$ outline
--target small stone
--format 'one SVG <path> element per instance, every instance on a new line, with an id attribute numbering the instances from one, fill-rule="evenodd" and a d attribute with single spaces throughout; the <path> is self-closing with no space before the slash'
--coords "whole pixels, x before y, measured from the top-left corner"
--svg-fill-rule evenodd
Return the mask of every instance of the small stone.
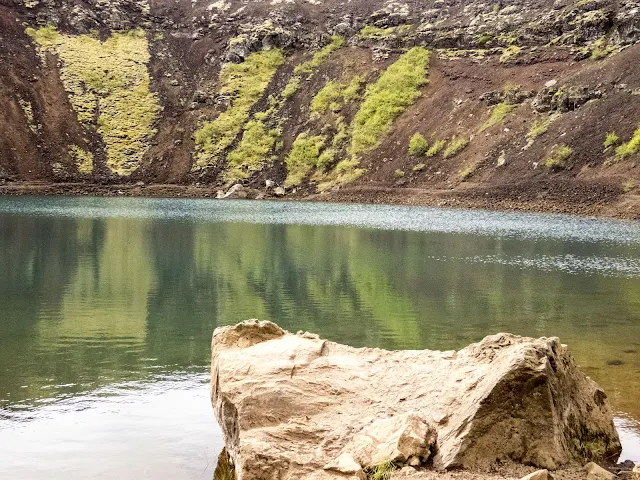
<path id="1" fill-rule="evenodd" d="M 265 184 L 266 188 L 273 188 L 275 186 L 275 182 L 273 180 L 267 179 L 266 181 L 265 179 Z"/>
<path id="2" fill-rule="evenodd" d="M 557 80 L 555 79 L 551 79 L 553 80 L 550 80 L 545 83 L 545 87 L 547 88 L 555 86 L 557 84 Z"/>
<path id="3" fill-rule="evenodd" d="M 179 81 L 176 79 L 174 79 L 170 81 L 170 85 L 175 86 L 179 86 Z"/>
<path id="4" fill-rule="evenodd" d="M 274 194 L 278 196 L 284 196 L 286 192 L 285 193 L 285 189 L 282 187 L 276 187 L 274 190 Z"/>
<path id="5" fill-rule="evenodd" d="M 552 478 L 549 474 L 548 470 L 544 469 L 542 470 L 538 470 L 522 478 L 521 480 L 549 480 Z"/>
<path id="6" fill-rule="evenodd" d="M 587 480 L 613 480 L 617 477 L 614 474 L 606 470 L 597 464 L 593 462 L 589 462 L 585 467 L 587 474 Z"/>
<path id="7" fill-rule="evenodd" d="M 326 470 L 330 470 L 337 471 L 343 473 L 352 474 L 357 473 L 362 471 L 361 465 L 355 460 L 351 454 L 347 453 L 343 453 L 334 460 L 328 464 L 323 468 Z"/>

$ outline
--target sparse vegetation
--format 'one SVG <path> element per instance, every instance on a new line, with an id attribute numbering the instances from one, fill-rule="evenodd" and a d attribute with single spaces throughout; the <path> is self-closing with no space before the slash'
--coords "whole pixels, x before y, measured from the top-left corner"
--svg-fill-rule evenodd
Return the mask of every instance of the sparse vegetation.
<path id="1" fill-rule="evenodd" d="M 460 179 L 464 181 L 466 180 L 473 175 L 477 169 L 478 165 L 475 163 L 471 165 L 460 171 L 459 175 Z"/>
<path id="2" fill-rule="evenodd" d="M 151 138 L 155 134 L 154 123 L 161 110 L 158 98 L 149 88 L 150 79 L 146 65 L 149 60 L 149 49 L 145 32 L 139 29 L 123 33 L 115 33 L 103 42 L 91 35 L 70 36 L 61 34 L 51 25 L 36 30 L 29 27 L 26 31 L 42 50 L 56 53 L 62 62 L 61 79 L 80 122 L 87 126 L 95 127 L 97 118 L 97 131 L 101 136 L 106 146 L 108 169 L 119 175 L 129 175 L 138 168 Z"/>
<path id="3" fill-rule="evenodd" d="M 326 140 L 326 136 L 311 136 L 306 132 L 298 135 L 293 144 L 292 148 L 285 161 L 287 166 L 287 177 L 284 183 L 288 186 L 296 185 L 300 183 L 304 177 L 311 169 L 327 162 L 327 158 L 320 159 L 320 151 L 324 145 Z"/>
<path id="4" fill-rule="evenodd" d="M 296 66 L 294 70 L 294 75 L 299 75 L 311 73 L 316 68 L 320 66 L 333 52 L 341 47 L 344 43 L 344 37 L 337 35 L 331 36 L 331 42 L 322 48 L 313 55 L 312 59 L 308 61 Z"/>
<path id="5" fill-rule="evenodd" d="M 428 142 L 424 136 L 417 131 L 411 138 L 409 144 L 409 154 L 412 156 L 417 157 L 421 156 L 425 154 L 429 148 Z"/>
<path id="6" fill-rule="evenodd" d="M 392 472 L 398 469 L 397 465 L 390 461 L 386 461 L 378 465 L 371 467 L 365 469 L 365 473 L 367 480 L 387 480 L 391 478 Z"/>
<path id="7" fill-rule="evenodd" d="M 552 153 L 545 162 L 545 166 L 553 170 L 560 170 L 566 168 L 566 163 L 568 159 L 572 156 L 574 151 L 571 147 L 565 145 L 555 146 Z"/>
<path id="8" fill-rule="evenodd" d="M 527 139 L 532 143 L 538 137 L 546 133 L 552 121 L 551 116 L 543 119 L 535 121 L 532 125 L 527 134 Z"/>
<path id="9" fill-rule="evenodd" d="M 447 159 L 456 155 L 468 146 L 469 142 L 466 138 L 458 138 L 454 136 L 448 144 L 444 150 L 443 154 L 443 158 Z"/>
<path id="10" fill-rule="evenodd" d="M 349 84 L 343 84 L 336 81 L 329 81 L 314 97 L 310 107 L 311 111 L 319 115 L 324 113 L 329 109 L 336 111 L 340 109 L 342 105 L 358 98 L 364 79 L 362 76 L 354 76 L 351 80 Z"/>
<path id="11" fill-rule="evenodd" d="M 438 139 L 433 142 L 433 143 L 429 149 L 427 150 L 426 155 L 428 157 L 433 157 L 437 155 L 443 150 L 447 143 L 447 139 Z"/>
<path id="12" fill-rule="evenodd" d="M 404 171 L 400 169 L 396 169 L 394 172 L 395 176 L 399 177 L 403 177 L 405 174 L 405 172 Z"/>
<path id="13" fill-rule="evenodd" d="M 268 156 L 280 134 L 277 129 L 267 130 L 263 122 L 259 120 L 252 120 L 247 123 L 245 127 L 242 139 L 237 148 L 227 156 L 228 166 L 224 174 L 225 181 L 234 181 L 247 178 L 251 172 L 258 171 L 263 168 Z"/>
<path id="14" fill-rule="evenodd" d="M 418 172 L 424 170 L 426 166 L 424 163 L 418 163 L 420 164 L 416 164 L 412 169 L 414 172 Z"/>
<path id="15" fill-rule="evenodd" d="M 90 175 L 93 171 L 93 163 L 94 157 L 92 153 L 85 150 L 76 145 L 72 145 L 70 148 L 70 153 L 75 160 L 78 172 L 84 175 Z"/>
<path id="16" fill-rule="evenodd" d="M 291 78 L 285 87 L 282 92 L 282 98 L 286 99 L 292 96 L 296 93 L 300 86 L 301 82 L 301 78 L 298 76 L 292 76 Z"/>
<path id="17" fill-rule="evenodd" d="M 320 114 L 324 114 L 331 104 L 342 98 L 342 88 L 338 81 L 329 81 L 314 97 L 310 107 L 311 111 Z"/>
<path id="18" fill-rule="evenodd" d="M 365 25 L 358 34 L 359 38 L 366 39 L 381 40 L 390 37 L 394 33 L 395 29 L 394 27 L 382 28 L 370 25 Z"/>
<path id="19" fill-rule="evenodd" d="M 373 149 L 377 146 L 386 132 L 390 129 L 393 122 L 401 113 L 419 97 L 420 93 L 419 88 L 427 83 L 427 77 L 429 57 L 429 51 L 422 47 L 415 47 L 404 54 L 381 75 L 377 82 L 368 88 L 365 94 L 365 98 L 352 124 L 352 141 L 350 153 L 355 156 Z"/>
<path id="20" fill-rule="evenodd" d="M 520 55 L 521 51 L 520 47 L 515 45 L 511 45 L 503 50 L 503 52 L 500 58 L 500 62 L 506 64 L 514 63 Z"/>
<path id="21" fill-rule="evenodd" d="M 476 43 L 478 47 L 479 48 L 483 49 L 493 40 L 493 36 L 485 32 L 477 36 Z"/>
<path id="22" fill-rule="evenodd" d="M 640 150 L 640 125 L 632 136 L 631 140 L 617 147 L 616 151 L 616 155 L 621 158 L 625 158 L 626 157 L 638 153 Z"/>
<path id="23" fill-rule="evenodd" d="M 621 184 L 621 189 L 623 193 L 628 193 L 636 189 L 637 185 L 635 181 L 636 180 L 630 179 L 625 181 Z"/>
<path id="24" fill-rule="evenodd" d="M 607 152 L 619 143 L 620 137 L 614 132 L 608 132 L 606 135 L 604 143 L 604 151 Z"/>
<path id="25" fill-rule="evenodd" d="M 490 118 L 481 126 L 480 133 L 495 125 L 502 123 L 505 118 L 517 108 L 517 105 L 510 104 L 505 102 L 503 102 L 496 105 L 491 109 L 491 113 Z"/>
<path id="26" fill-rule="evenodd" d="M 248 55 L 244 62 L 238 64 L 226 63 L 220 72 L 221 94 L 227 94 L 231 96 L 231 104 L 227 110 L 219 115 L 215 120 L 204 122 L 194 135 L 195 142 L 197 147 L 195 169 L 202 169 L 214 163 L 218 155 L 231 145 L 239 133 L 248 117 L 250 109 L 262 96 L 268 84 L 275 73 L 284 60 L 282 52 L 278 49 L 256 52 Z"/>

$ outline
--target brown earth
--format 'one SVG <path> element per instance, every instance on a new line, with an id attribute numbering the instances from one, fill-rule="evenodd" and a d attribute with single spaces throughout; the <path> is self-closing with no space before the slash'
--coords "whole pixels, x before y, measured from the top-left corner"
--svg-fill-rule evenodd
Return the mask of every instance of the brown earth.
<path id="1" fill-rule="evenodd" d="M 191 172 L 196 145 L 193 136 L 203 119 L 213 119 L 223 108 L 215 101 L 219 86 L 218 75 L 230 50 L 230 40 L 243 32 L 252 32 L 267 19 L 278 31 L 268 41 L 282 46 L 286 59 L 251 113 L 267 109 L 269 95 L 276 95 L 286 86 L 294 67 L 327 42 L 327 34 L 340 31 L 347 43 L 319 67 L 284 104 L 277 117 L 282 129 L 282 147 L 261 171 L 253 173 L 242 183 L 273 197 L 264 187 L 266 179 L 282 185 L 287 174 L 286 157 L 296 137 L 303 131 L 315 135 L 330 131 L 338 113 L 349 125 L 360 107 L 356 102 L 315 119 L 308 114 L 312 98 L 330 80 L 347 81 L 358 73 L 370 84 L 407 48 L 421 44 L 432 50 L 428 80 L 418 100 L 398 117 L 377 148 L 359 158 L 367 173 L 354 182 L 320 195 L 309 174 L 300 186 L 287 189 L 286 199 L 489 208 L 640 218 L 638 153 L 615 162 L 603 146 L 606 132 L 616 132 L 622 142 L 630 140 L 640 121 L 640 15 L 631 1 L 555 2 L 547 0 L 519 0 L 499 5 L 500 12 L 491 17 L 493 7 L 478 2 L 415 0 L 403 5 L 376 0 L 306 2 L 218 2 L 223 8 L 188 0 L 146 2 L 139 0 L 118 0 L 108 5 L 57 0 L 44 3 L 0 0 L 0 194 L 68 194 L 213 197 L 219 189 L 229 188 L 220 175 L 226 165 L 224 157 L 237 146 L 241 133 L 216 166 L 198 174 Z M 63 33 L 79 35 L 94 29 L 104 39 L 112 32 L 143 26 L 149 35 L 151 60 L 148 65 L 152 91 L 158 95 L 162 110 L 140 167 L 130 177 L 118 177 L 105 167 L 105 144 L 93 125 L 80 124 L 60 77 L 60 60 L 50 53 L 44 65 L 24 28 L 52 23 Z M 408 152 L 409 140 L 417 131 L 430 140 L 465 136 L 470 145 L 453 157 L 412 158 Z M 586 92 L 588 101 L 566 107 L 553 116 L 537 112 L 531 101 L 551 82 L 558 88 L 579 88 Z M 493 126 L 483 129 L 492 105 L 481 97 L 486 93 L 515 89 L 527 97 L 514 103 L 513 112 Z M 411 25 L 418 34 L 364 41 L 357 33 L 365 25 L 381 26 Z M 90 177 L 77 173 L 68 146 L 75 145 L 94 153 L 94 169 Z M 558 145 L 567 145 L 574 150 L 564 169 L 550 169 L 543 165 Z M 613 47 L 612 54 L 597 60 L 586 55 L 603 38 Z M 527 134 L 535 121 L 553 118 L 547 129 L 529 145 Z M 523 51 L 513 63 L 500 60 L 504 48 L 515 42 Z M 493 35 L 488 51 L 477 51 L 479 31 Z M 20 101 L 32 104 L 33 122 L 27 120 Z M 265 48 L 265 38 L 249 48 Z M 348 155 L 343 147 L 336 161 Z M 202 95 L 213 101 L 194 101 Z M 53 164 L 64 166 L 63 174 Z"/>

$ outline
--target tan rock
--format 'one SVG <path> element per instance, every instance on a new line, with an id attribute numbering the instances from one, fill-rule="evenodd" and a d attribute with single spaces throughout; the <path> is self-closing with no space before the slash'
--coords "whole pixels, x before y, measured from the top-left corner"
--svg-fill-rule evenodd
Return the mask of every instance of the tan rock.
<path id="1" fill-rule="evenodd" d="M 640 480 L 640 464 L 635 466 L 634 467 L 632 471 L 631 478 L 633 480 Z"/>
<path id="2" fill-rule="evenodd" d="M 544 469 L 542 470 L 538 470 L 522 478 L 521 480 L 551 480 L 552 478 L 549 473 L 548 470 Z"/>
<path id="3" fill-rule="evenodd" d="M 587 474 L 587 480 L 614 480 L 617 476 L 608 471 L 597 464 L 593 462 L 589 462 L 585 467 Z"/>
<path id="4" fill-rule="evenodd" d="M 381 458 L 414 464 L 429 458 L 435 468 L 482 467 L 506 459 L 549 469 L 576 463 L 585 457 L 613 456 L 621 450 L 606 397 L 596 384 L 579 371 L 568 351 L 556 338 L 531 339 L 500 333 L 459 351 L 388 351 L 377 349 L 358 349 L 323 340 L 312 334 L 290 334 L 271 322 L 251 321 L 215 330 L 212 345 L 212 400 L 238 480 L 361 478 L 355 468 L 372 466 Z"/>

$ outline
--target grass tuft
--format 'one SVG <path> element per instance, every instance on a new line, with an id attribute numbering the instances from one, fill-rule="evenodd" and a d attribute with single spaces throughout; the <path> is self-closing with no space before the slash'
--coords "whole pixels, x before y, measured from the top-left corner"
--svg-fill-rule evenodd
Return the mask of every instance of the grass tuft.
<path id="1" fill-rule="evenodd" d="M 386 461 L 382 463 L 375 466 L 366 468 L 365 473 L 367 480 L 387 480 L 391 478 L 391 474 L 395 471 L 398 470 L 398 466 L 394 462 L 390 461 Z"/>
<path id="2" fill-rule="evenodd" d="M 424 136 L 417 131 L 411 138 L 409 144 L 409 154 L 414 157 L 418 157 L 425 154 L 429 148 L 428 142 Z"/>
<path id="3" fill-rule="evenodd" d="M 556 147 L 549 158 L 545 162 L 545 166 L 553 170 L 561 170 L 567 167 L 567 161 L 573 154 L 574 150 L 570 147 L 565 145 L 561 145 Z"/>
<path id="4" fill-rule="evenodd" d="M 634 133 L 630 141 L 623 144 L 616 148 L 616 155 L 621 158 L 625 158 L 626 157 L 638 153 L 640 150 L 640 127 L 634 132 Z"/>
<path id="5" fill-rule="evenodd" d="M 443 158 L 447 159 L 456 155 L 468 146 L 469 142 L 466 138 L 457 138 L 454 136 L 448 144 L 443 153 Z"/>
<path id="6" fill-rule="evenodd" d="M 440 140 L 435 140 L 431 147 L 427 150 L 426 155 L 428 157 L 433 157 L 437 155 L 443 150 L 447 143 L 447 139 L 438 139 Z"/>
<path id="7" fill-rule="evenodd" d="M 517 108 L 517 105 L 510 104 L 505 102 L 503 102 L 494 106 L 491 110 L 491 114 L 489 119 L 484 123 L 480 129 L 480 132 L 483 132 L 489 128 L 495 125 L 502 123 L 505 118 Z"/>

